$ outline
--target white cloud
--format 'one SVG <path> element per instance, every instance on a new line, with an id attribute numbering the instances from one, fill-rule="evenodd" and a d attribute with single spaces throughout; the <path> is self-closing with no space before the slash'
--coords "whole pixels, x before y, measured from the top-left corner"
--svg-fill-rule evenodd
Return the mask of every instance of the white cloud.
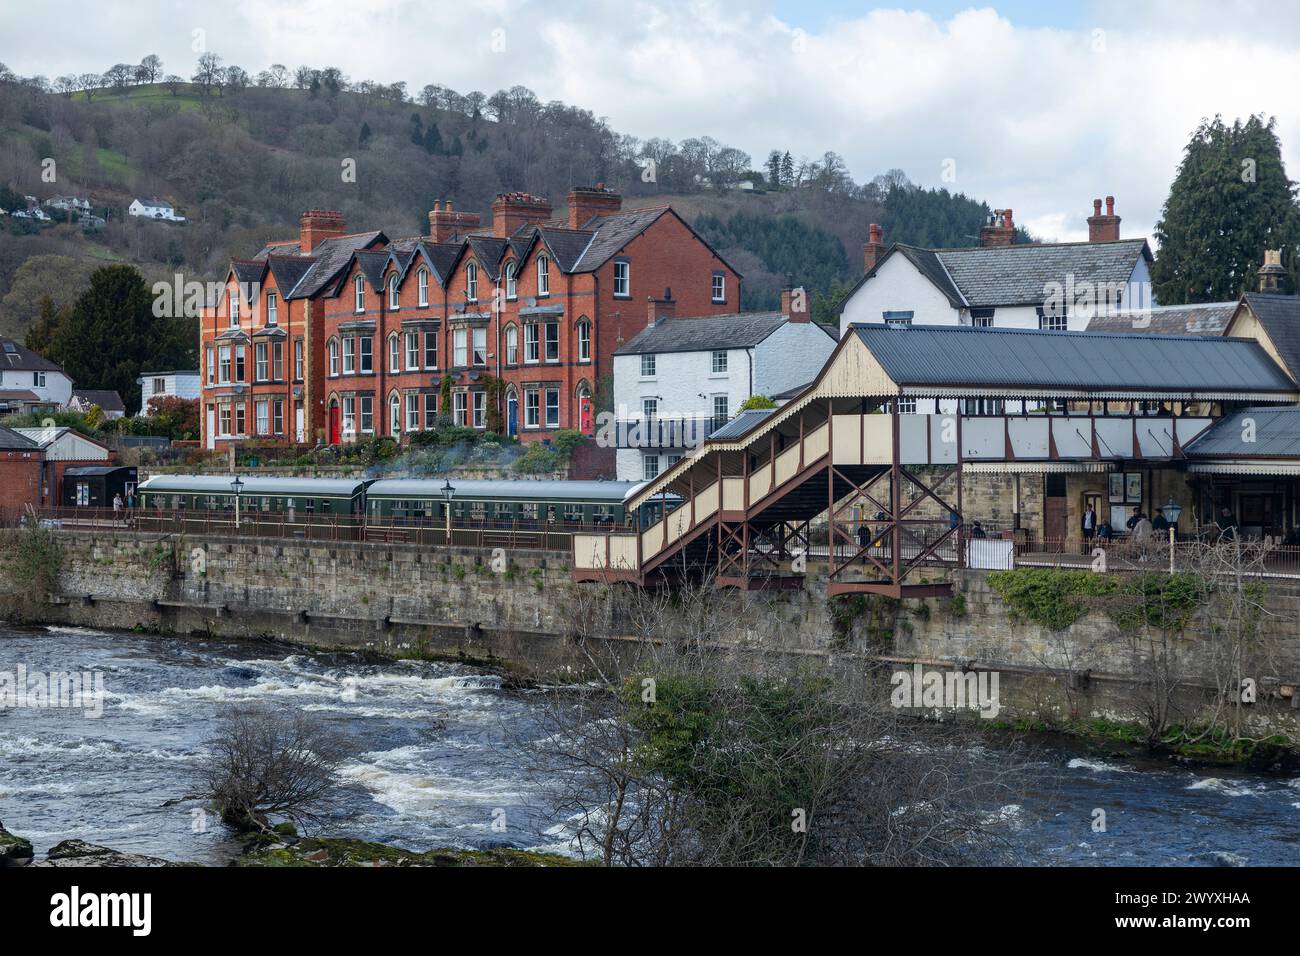
<path id="1" fill-rule="evenodd" d="M 0 57 L 21 74 L 84 72 L 158 51 L 171 71 L 188 75 L 192 68 L 191 29 L 204 28 L 210 48 L 253 72 L 272 62 L 338 65 L 354 79 L 406 80 L 413 91 L 430 82 L 487 92 L 517 84 L 591 110 L 622 132 L 678 139 L 706 134 L 751 152 L 756 164 L 775 146 L 805 155 L 839 151 L 858 180 L 896 166 L 926 185 L 940 185 L 943 161 L 955 161 L 956 189 L 1016 211 L 1016 219 L 1050 238 L 1081 239 L 1093 197 L 1115 194 L 1126 236 L 1150 232 L 1189 135 L 1203 116 L 1275 113 L 1291 175 L 1300 175 L 1300 119 L 1292 102 L 1300 81 L 1300 20 L 1261 0 L 1198 4 L 1159 0 L 1136 12 L 1117 0 L 1097 0 L 1090 24 L 1070 30 L 1020 27 L 989 7 L 938 19 L 921 12 L 876 9 L 817 28 L 778 20 L 768 5 L 682 0 L 635 0 L 615 8 L 599 0 L 572 0 L 562 5 L 523 0 L 286 0 L 273 5 L 247 0 L 224 4 L 179 0 L 114 10 L 103 3 L 65 4 L 62 15 L 79 28 L 60 32 L 59 42 L 16 45 Z M 0 13 L 0 37 L 49 35 L 43 7 L 13 4 Z M 505 54 L 491 52 L 492 30 L 504 30 Z"/>

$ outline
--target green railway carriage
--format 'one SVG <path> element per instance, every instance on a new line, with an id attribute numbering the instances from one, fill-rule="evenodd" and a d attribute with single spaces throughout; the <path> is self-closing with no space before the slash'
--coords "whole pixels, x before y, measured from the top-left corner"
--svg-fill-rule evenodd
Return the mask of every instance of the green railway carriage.
<path id="1" fill-rule="evenodd" d="M 275 515 L 278 520 L 282 515 L 359 517 L 364 514 L 364 495 L 367 482 L 353 479 L 274 477 L 244 477 L 240 476 L 239 508 L 247 519 L 254 520 L 263 515 Z M 142 483 L 137 490 L 141 508 L 156 512 L 235 512 L 234 476 L 157 475 Z"/>
<path id="2" fill-rule="evenodd" d="M 454 494 L 449 503 L 445 496 L 448 478 L 375 480 L 366 491 L 368 524 L 416 524 L 444 522 L 450 506 L 453 526 L 519 527 L 568 526 L 620 527 L 628 523 L 623 501 L 640 483 L 622 481 L 524 480 L 449 480 Z"/>

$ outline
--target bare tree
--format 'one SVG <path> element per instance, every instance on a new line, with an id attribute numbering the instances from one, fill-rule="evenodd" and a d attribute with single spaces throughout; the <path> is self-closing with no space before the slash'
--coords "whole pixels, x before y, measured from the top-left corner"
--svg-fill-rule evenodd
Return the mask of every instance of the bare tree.
<path id="1" fill-rule="evenodd" d="M 203 794 L 212 800 L 226 825 L 244 832 L 270 830 L 272 816 L 281 816 L 300 826 L 321 824 L 323 814 L 335 801 L 338 794 L 337 768 L 350 753 L 349 741 L 319 721 L 301 712 L 283 712 L 260 706 L 239 706 L 222 715 L 215 736 L 207 743 L 210 749 L 197 770 Z"/>
<path id="2" fill-rule="evenodd" d="M 149 54 L 143 58 L 139 66 L 140 70 L 145 82 L 153 83 L 156 82 L 162 73 L 163 62 L 159 56 L 155 54 Z"/>

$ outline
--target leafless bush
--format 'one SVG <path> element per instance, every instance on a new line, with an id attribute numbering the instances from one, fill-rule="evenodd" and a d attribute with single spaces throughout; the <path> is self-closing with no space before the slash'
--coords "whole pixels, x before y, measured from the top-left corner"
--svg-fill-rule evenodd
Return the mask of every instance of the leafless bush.
<path id="1" fill-rule="evenodd" d="M 698 584 L 670 592 L 655 590 L 620 595 L 633 632 L 659 638 L 632 642 L 618 655 L 590 641 L 601 679 L 597 687 L 543 690 L 537 708 L 542 738 L 517 741 L 581 854 L 612 866 L 817 865 L 943 865 L 1001 860 L 1007 848 L 997 810 L 1011 801 L 1021 760 L 1013 747 L 997 762 L 971 759 L 975 735 L 969 721 L 923 722 L 890 705 L 888 675 L 851 656 L 833 664 L 715 642 L 722 628 L 735 625 L 738 604 L 719 600 Z"/>
<path id="2" fill-rule="evenodd" d="M 256 705 L 235 707 L 223 714 L 197 774 L 204 795 L 212 800 L 225 823 L 242 832 L 270 830 L 272 815 L 284 818 L 299 826 L 318 824 L 338 796 L 337 768 L 350 753 L 348 739 L 313 717 L 297 711 L 283 712 Z"/>

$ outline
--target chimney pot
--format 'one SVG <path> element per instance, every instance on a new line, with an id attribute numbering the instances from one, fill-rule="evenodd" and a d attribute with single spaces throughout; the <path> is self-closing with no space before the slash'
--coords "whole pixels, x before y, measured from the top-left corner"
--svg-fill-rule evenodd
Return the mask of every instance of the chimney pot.
<path id="1" fill-rule="evenodd" d="M 1093 204 L 1094 210 L 1092 216 L 1088 218 L 1089 234 L 1089 242 L 1107 242 L 1120 240 L 1120 218 L 1114 214 L 1114 196 L 1107 196 L 1105 200 L 1106 210 L 1104 216 L 1101 211 L 1101 200 L 1094 200 Z"/>

